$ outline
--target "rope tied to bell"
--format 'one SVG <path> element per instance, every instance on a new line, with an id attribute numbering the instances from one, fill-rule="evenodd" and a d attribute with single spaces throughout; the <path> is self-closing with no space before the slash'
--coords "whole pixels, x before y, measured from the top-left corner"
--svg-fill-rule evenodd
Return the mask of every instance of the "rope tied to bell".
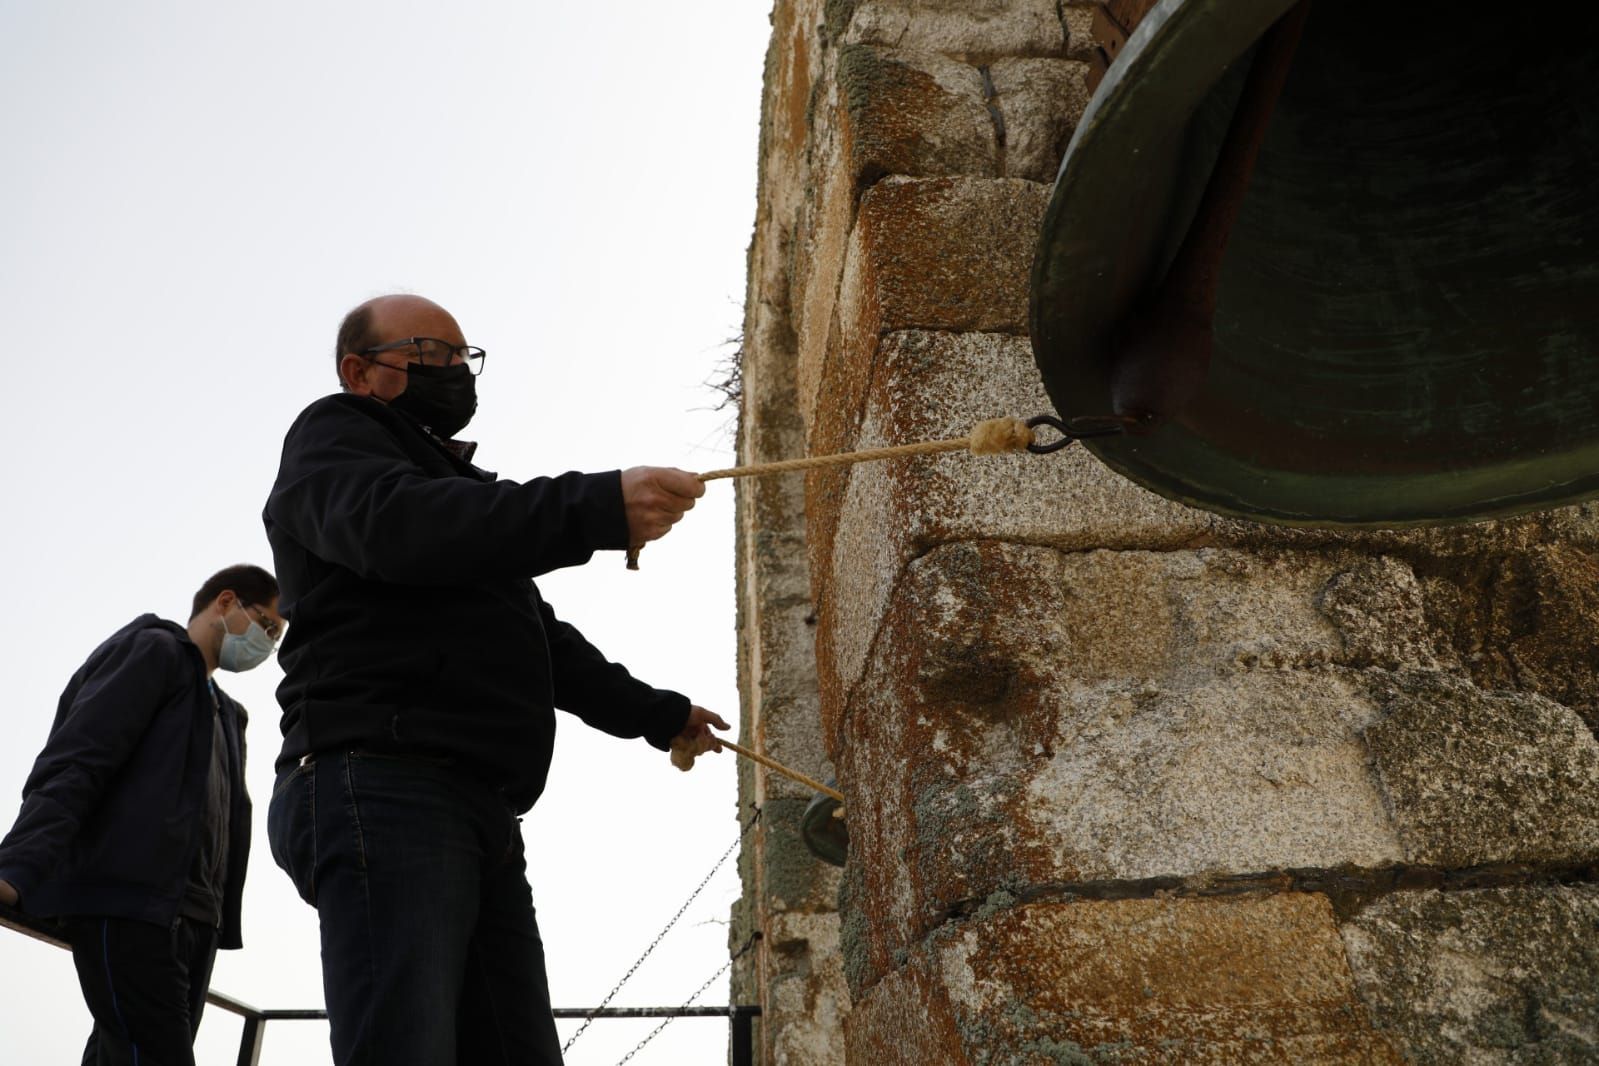
<path id="1" fill-rule="evenodd" d="M 975 424 L 969 434 L 961 437 L 876 448 L 844 453 L 776 461 L 710 471 L 696 475 L 702 481 L 824 468 L 877 460 L 967 450 L 976 455 L 988 455 L 1027 450 L 1034 442 L 1033 428 L 1025 420 L 1003 417 L 983 420 Z"/>
<path id="2" fill-rule="evenodd" d="M 1076 417 L 1069 423 L 1049 415 L 1039 415 L 1026 420 L 1010 417 L 991 418 L 977 422 L 966 436 L 795 459 L 775 461 L 709 471 L 695 475 L 701 482 L 825 468 L 893 458 L 911 457 L 967 450 L 976 455 L 993 455 L 1024 451 L 1034 454 L 1046 454 L 1061 450 L 1076 440 L 1120 434 L 1135 420 L 1121 415 Z M 1049 426 L 1060 433 L 1060 439 L 1050 443 L 1039 443 L 1035 431 L 1039 426 Z M 638 570 L 639 547 L 627 550 L 627 569 Z"/>

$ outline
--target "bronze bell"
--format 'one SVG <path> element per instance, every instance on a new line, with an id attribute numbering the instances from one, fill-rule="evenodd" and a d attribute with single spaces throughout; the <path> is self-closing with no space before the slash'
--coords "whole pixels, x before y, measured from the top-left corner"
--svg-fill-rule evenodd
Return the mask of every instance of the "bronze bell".
<path id="1" fill-rule="evenodd" d="M 840 801 L 822 793 L 815 793 L 802 814 L 801 823 L 801 835 L 808 849 L 817 857 L 834 866 L 845 866 L 849 842 L 847 824 L 842 816 Z M 831 787 L 835 782 L 829 781 Z"/>
<path id="2" fill-rule="evenodd" d="M 1544 23 L 1502 5 L 1268 0 L 1109 0 L 1110 11 L 1149 8 L 1110 64 L 1072 139 L 1046 216 L 1032 280 L 1031 327 L 1036 360 L 1052 402 L 1068 423 L 1125 425 L 1127 433 L 1084 441 L 1110 467 L 1162 495 L 1215 512 L 1282 524 L 1348 526 L 1430 524 L 1472 520 L 1574 502 L 1599 495 L 1599 22 L 1594 5 L 1573 5 Z"/>

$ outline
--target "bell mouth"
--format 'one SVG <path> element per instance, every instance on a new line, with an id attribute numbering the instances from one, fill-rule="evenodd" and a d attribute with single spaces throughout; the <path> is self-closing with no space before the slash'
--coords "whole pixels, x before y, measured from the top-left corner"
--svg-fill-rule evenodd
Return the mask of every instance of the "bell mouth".
<path id="1" fill-rule="evenodd" d="M 832 865 L 842 867 L 846 861 L 848 846 L 848 831 L 844 819 L 839 813 L 842 804 L 836 799 L 823 793 L 816 793 L 806 808 L 801 817 L 801 835 L 807 847 L 815 856 Z"/>
<path id="2" fill-rule="evenodd" d="M 1599 208 L 1587 175 L 1599 171 L 1599 123 L 1586 113 L 1599 94 L 1599 67 L 1588 54 L 1599 16 L 1585 4 L 1572 25 L 1540 38 L 1536 55 L 1506 47 L 1498 8 L 1457 4 L 1442 18 L 1429 6 L 1343 0 L 1312 5 L 1220 265 L 1209 368 L 1182 408 L 1151 431 L 1084 441 L 1108 466 L 1162 495 L 1221 514 L 1295 525 L 1393 526 L 1467 521 L 1573 502 L 1599 495 Z M 1133 33 L 1090 103 L 1063 162 L 1034 265 L 1031 320 L 1035 357 L 1051 400 L 1064 419 L 1099 417 L 1115 411 L 1116 343 L 1156 292 L 1190 224 L 1262 35 L 1293 5 L 1285 0 L 1160 0 Z"/>

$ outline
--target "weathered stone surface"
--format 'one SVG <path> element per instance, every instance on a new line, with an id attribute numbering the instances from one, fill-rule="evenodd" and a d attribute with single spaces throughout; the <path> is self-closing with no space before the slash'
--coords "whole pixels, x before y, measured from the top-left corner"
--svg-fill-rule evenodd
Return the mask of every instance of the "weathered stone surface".
<path id="1" fill-rule="evenodd" d="M 809 580 L 803 535 L 803 486 L 797 479 L 769 478 L 741 481 L 737 486 L 737 563 L 740 632 L 739 659 L 744 742 L 814 776 L 831 776 L 820 739 L 814 659 L 814 622 L 809 599 Z M 741 462 L 783 458 L 802 449 L 803 431 L 793 404 L 793 338 L 772 306 L 752 308 L 745 340 L 745 372 L 740 444 Z M 805 795 L 801 788 L 779 777 L 767 782 L 762 771 L 759 794 L 748 797 L 757 804 L 769 795 Z"/>
<path id="2" fill-rule="evenodd" d="M 1422 585 L 1412 568 L 1401 560 L 1386 556 L 1346 558 L 1345 568 L 1325 584 L 1319 602 L 1320 611 L 1337 630 L 1350 664 L 1395 669 L 1435 667 L 1449 657 L 1446 636 L 1429 623 Z"/>
<path id="3" fill-rule="evenodd" d="M 859 677 L 893 585 L 907 560 L 939 543 L 960 539 L 993 538 L 1078 550 L 1091 547 L 1178 547 L 1206 534 L 1217 520 L 1160 498 L 1117 476 L 1079 447 L 1046 457 L 1026 455 L 980 457 L 961 454 L 861 465 L 839 474 L 812 476 L 807 488 L 808 540 L 823 626 L 817 643 L 825 715 L 834 721 L 848 690 Z M 962 436 L 980 419 L 1009 414 L 1023 416 L 1050 410 L 1026 338 L 986 333 L 903 331 L 883 337 L 860 431 L 848 430 L 848 402 L 841 397 L 824 425 L 835 423 L 824 443 L 844 449 Z"/>
<path id="4" fill-rule="evenodd" d="M 849 992 L 842 971 L 837 914 L 775 914 L 766 926 L 761 955 L 772 962 L 762 1013 L 763 1032 L 770 1035 L 766 1061 L 787 1066 L 816 1066 L 844 1061 L 844 1020 L 850 1010 Z"/>
<path id="5" fill-rule="evenodd" d="M 1428 667 L 1441 656 L 1486 687 L 1538 691 L 1590 715 L 1599 703 L 1599 561 L 1599 553 L 1585 546 L 1592 520 L 1580 507 L 1483 526 L 1348 533 L 1271 527 L 1214 516 L 1165 500 L 1119 477 L 1078 446 L 1050 457 L 950 455 L 872 464 L 812 477 L 807 487 L 808 542 L 821 622 L 818 651 L 824 715 L 833 721 L 879 627 L 892 585 L 908 560 L 942 542 L 994 538 L 1076 551 L 1087 548 L 1160 549 L 1221 545 L 1271 553 L 1287 551 L 1384 553 L 1414 574 L 1398 585 L 1358 583 L 1392 599 L 1355 613 L 1383 627 L 1385 650 L 1355 657 L 1353 664 Z M 855 365 L 821 423 L 828 451 L 963 435 L 979 418 L 1050 410 L 1023 337 L 908 331 L 884 336 L 875 357 L 869 389 L 859 379 L 867 370 Z M 1406 633 L 1448 634 L 1428 655 L 1418 658 L 1408 650 Z M 851 433 L 848 394 L 865 390 L 858 428 Z M 1347 632 L 1353 648 L 1375 638 Z"/>
<path id="6" fill-rule="evenodd" d="M 815 857 L 804 844 L 800 828 L 802 815 L 810 797 L 800 798 L 768 798 L 762 806 L 760 820 L 755 830 L 754 852 L 757 869 L 752 872 L 767 913 L 792 912 L 835 912 L 840 878 L 839 870 Z"/>
<path id="7" fill-rule="evenodd" d="M 1048 197 L 1048 188 L 1036 182 L 954 177 L 928 180 L 890 179 L 877 184 L 862 197 L 851 254 L 857 293 L 852 309 L 859 324 L 875 335 L 910 328 L 1026 333 L 1027 284 L 1038 228 Z"/>
<path id="8" fill-rule="evenodd" d="M 947 994 L 934 975 L 926 973 L 924 966 L 898 971 L 873 988 L 866 1002 L 858 1000 L 845 1024 L 846 1062 L 879 1066 L 955 1066 L 968 1062 Z"/>
<path id="9" fill-rule="evenodd" d="M 1064 0 L 1058 5 L 1059 14 L 1067 39 L 1067 56 L 1072 59 L 1086 61 L 1093 57 L 1096 47 L 1093 29 L 1093 9 L 1099 5 L 1100 0 Z"/>
<path id="10" fill-rule="evenodd" d="M 1044 182 L 1054 182 L 1067 145 L 1090 97 L 1086 86 L 1087 64 L 1071 60 L 1021 58 L 995 60 L 989 69 L 995 96 L 994 103 L 1002 118 L 1005 132 L 1004 175 Z"/>
<path id="11" fill-rule="evenodd" d="M 837 131 L 831 123 L 816 124 L 818 96 L 833 88 L 831 60 L 817 33 L 823 0 L 780 0 L 772 10 L 773 36 L 766 59 L 755 227 L 750 253 L 744 335 L 746 351 L 758 337 L 751 330 L 786 332 L 788 350 L 798 350 L 804 334 L 806 300 L 815 296 L 807 283 L 818 267 L 825 275 L 831 251 L 831 278 L 819 287 L 821 292 L 836 291 L 837 271 L 841 269 L 851 203 L 845 196 L 845 220 L 829 248 L 824 213 L 812 186 L 812 174 L 839 171 L 829 162 L 837 157 Z M 744 383 L 758 386 L 762 378 L 758 367 L 744 367 Z M 791 367 L 783 372 L 792 389 L 795 371 Z"/>
<path id="12" fill-rule="evenodd" d="M 1592 553 L 1599 550 L 1599 502 L 1590 502 L 1585 503 L 1546 513 L 1542 516 L 1546 521 L 1550 532 L 1550 539 Z"/>
<path id="13" fill-rule="evenodd" d="M 1066 33 L 1055 0 L 829 0 L 828 27 L 844 43 L 862 43 L 900 47 L 977 59 L 986 57 L 1024 55 L 1061 55 L 1066 49 Z"/>
<path id="14" fill-rule="evenodd" d="M 861 189 L 888 175 L 931 177 L 967 174 L 989 177 L 995 175 L 997 147 L 995 125 L 985 105 L 982 80 L 976 68 L 938 54 L 847 44 L 838 54 L 836 75 L 847 119 L 844 142 L 848 153 L 847 163 Z"/>
<path id="15" fill-rule="evenodd" d="M 965 178 L 926 180 L 890 178 L 878 183 L 862 198 L 837 298 L 832 339 L 825 347 L 802 339 L 801 372 L 809 362 L 825 358 L 826 372 L 813 375 L 820 391 L 809 428 L 809 451 L 815 455 L 844 449 L 856 434 L 880 336 L 894 331 L 919 328 L 1021 333 L 1025 328 L 1027 275 L 1032 257 L 1032 241 L 1047 198 L 1044 185 L 1015 180 Z M 807 479 L 807 538 L 813 566 L 829 563 L 832 539 L 847 474 L 823 470 Z"/>
<path id="16" fill-rule="evenodd" d="M 1043 182 L 1053 181 L 1066 146 L 1087 102 L 1086 63 L 1050 58 L 1001 58 L 978 67 L 933 53 L 846 44 L 837 57 L 838 100 L 844 108 L 843 133 L 847 167 L 858 189 L 864 189 L 883 177 L 1008 176 Z"/>
<path id="17" fill-rule="evenodd" d="M 1164 692 L 1154 685 L 1116 685 L 1078 698 L 1079 733 L 1060 742 L 1059 755 L 1028 781 L 1017 835 L 1055 841 L 1054 869 L 1083 880 L 1182 876 L 1203 881 L 1209 875 L 1348 866 L 1370 868 L 1396 862 L 1402 853 L 1356 734 L 1372 710 L 1352 681 L 1338 672 L 1302 673 L 1269 669 L 1227 677 L 1186 690 Z"/>
<path id="18" fill-rule="evenodd" d="M 808 184 L 813 153 L 836 152 L 836 129 L 813 129 L 815 85 L 831 83 L 830 55 L 819 36 L 822 0 L 781 0 L 775 5 L 762 114 L 760 181 L 744 323 L 739 457 L 744 463 L 784 458 L 804 452 L 805 429 L 796 399 L 800 338 L 795 317 L 806 297 L 805 281 L 817 248 L 817 204 Z M 835 908 L 838 872 L 815 861 L 798 836 L 798 821 L 808 796 L 803 788 L 742 759 L 738 769 L 741 818 L 760 805 L 762 820 L 745 836 L 738 867 L 746 892 L 730 917 L 729 951 L 738 952 L 758 931 L 764 937 L 734 962 L 730 991 L 736 1002 L 761 1004 L 764 1019 L 757 1028 L 760 1061 L 812 1066 L 837 1066 L 843 1059 L 838 1016 L 847 1011 Z M 819 738 L 808 569 L 803 543 L 803 486 L 795 479 L 761 479 L 736 485 L 741 737 L 745 743 L 822 778 L 831 776 Z M 841 270 L 844 242 L 840 235 L 833 270 Z"/>
<path id="19" fill-rule="evenodd" d="M 1021 906 L 938 932 L 902 969 L 870 990 L 847 1023 L 850 1060 L 855 1062 L 969 1064 L 1085 1064 L 1401 1063 L 1388 1038 L 1372 1030 L 1357 999 L 1330 907 L 1321 896 L 1284 894 L 1260 899 L 1194 900 L 1134 900 Z"/>
<path id="20" fill-rule="evenodd" d="M 996 542 L 947 544 L 912 562 L 898 586 L 842 725 L 841 771 L 850 802 L 852 906 L 866 915 L 872 948 L 860 963 L 864 975 L 886 973 L 901 952 L 964 902 L 1032 885 L 1178 878 L 1201 884 L 1217 875 L 1256 875 L 1303 868 L 1382 867 L 1403 857 L 1361 735 L 1379 715 L 1336 625 L 1321 610 L 1324 588 L 1360 570 L 1361 559 L 1290 555 L 1269 559 L 1232 551 L 1063 553 Z"/>
<path id="21" fill-rule="evenodd" d="M 1561 1062 L 1593 1059 L 1594 888 L 1421 892 L 1417 886 L 1581 877 L 1599 857 L 1599 768 L 1592 731 L 1599 712 L 1599 505 L 1456 529 L 1342 533 L 1257 526 L 1192 512 L 1125 483 L 1076 447 L 1054 458 L 949 456 L 741 485 L 739 554 L 745 739 L 822 777 L 817 703 L 850 800 L 851 862 L 842 875 L 813 865 L 793 829 L 805 791 L 741 766 L 741 792 L 769 809 L 740 866 L 755 899 L 736 913 L 735 947 L 757 926 L 769 937 L 735 971 L 767 1010 L 762 1049 L 770 1062 L 838 1062 L 844 978 L 866 997 L 847 1033 L 852 1062 L 1396 1062 L 1394 1048 L 1370 1033 L 1340 951 L 1346 941 L 1366 1001 L 1404 1054 L 1419 1062 Z M 751 263 L 742 457 L 749 461 L 964 434 L 978 418 L 1048 410 L 1025 337 L 1028 266 L 1055 165 L 1083 105 L 1091 5 L 1073 0 L 777 0 L 762 129 L 762 183 Z M 1325 902 L 1303 888 L 1326 886 L 1348 917 L 1340 942 Z M 826 903 L 836 885 L 845 900 L 836 951 Z M 1235 897 L 1241 882 L 1294 889 L 1272 898 Z"/>
<path id="22" fill-rule="evenodd" d="M 803 417 L 809 441 L 817 419 L 818 395 L 828 361 L 828 352 L 839 344 L 840 328 L 836 310 L 850 246 L 857 191 L 852 172 L 840 162 L 822 169 L 822 176 L 808 191 L 804 239 L 795 241 L 795 300 L 801 311 L 796 327 L 798 350 L 796 407 Z M 823 133 L 816 149 L 819 156 L 834 157 L 842 155 L 841 132 L 835 125 Z M 836 85 L 827 90 L 836 94 Z"/>
<path id="23" fill-rule="evenodd" d="M 802 336 L 801 368 L 821 360 L 825 367 L 809 376 L 819 389 L 825 376 L 826 388 L 812 408 L 811 445 L 817 451 L 848 437 L 859 417 L 878 339 L 887 332 L 916 328 L 1025 333 L 1027 301 L 1026 278 L 1031 265 L 1032 245 L 1046 201 L 1046 189 L 1035 183 L 1012 180 L 964 178 L 934 179 L 887 178 L 865 192 L 851 233 L 836 302 L 837 329 L 824 331 L 834 339 L 819 346 L 814 332 L 821 324 L 809 321 Z M 806 308 L 808 316 L 823 309 L 813 305 Z"/>
<path id="24" fill-rule="evenodd" d="M 1415 1066 L 1499 1066 L 1599 1062 L 1599 890 L 1593 886 L 1531 885 L 1463 892 L 1401 892 L 1376 901 L 1343 926 L 1342 932 L 1358 990 L 1376 1025 L 1392 1034 Z"/>
<path id="25" fill-rule="evenodd" d="M 809 104 L 821 43 L 814 30 L 816 13 L 821 5 L 814 0 L 781 0 L 772 7 L 773 32 L 765 60 L 761 154 L 760 162 L 769 175 L 789 179 L 792 175 L 789 166 L 803 155 L 809 135 Z M 764 182 L 762 192 L 768 194 L 791 194 L 790 180 Z"/>
<path id="26" fill-rule="evenodd" d="M 960 542 L 939 547 L 912 561 L 898 582 L 838 728 L 852 844 L 861 858 L 851 905 L 864 913 L 872 943 L 861 972 L 877 975 L 953 910 L 997 891 L 1036 885 L 1180 880 L 1196 892 L 1214 880 L 1309 870 L 1505 866 L 1599 860 L 1599 745 L 1572 712 L 1537 695 L 1484 693 L 1453 673 L 1447 636 L 1423 624 L 1418 579 L 1403 561 L 1348 552 L 1260 554 L 1230 550 L 1062 553 L 1000 542 Z"/>
<path id="27" fill-rule="evenodd" d="M 1599 860 L 1599 744 L 1573 711 L 1537 695 L 1485 692 L 1446 674 L 1405 672 L 1373 680 L 1385 715 L 1365 732 L 1409 862 L 1460 868 L 1491 863 L 1556 863 Z"/>
<path id="28" fill-rule="evenodd" d="M 1553 543 L 1503 546 L 1490 541 L 1489 551 L 1469 559 L 1449 559 L 1423 564 L 1429 621 L 1448 632 L 1455 649 L 1479 687 L 1531 691 L 1565 704 L 1581 714 L 1591 729 L 1599 728 L 1599 550 L 1587 541 L 1583 509 L 1571 508 L 1548 515 Z"/>

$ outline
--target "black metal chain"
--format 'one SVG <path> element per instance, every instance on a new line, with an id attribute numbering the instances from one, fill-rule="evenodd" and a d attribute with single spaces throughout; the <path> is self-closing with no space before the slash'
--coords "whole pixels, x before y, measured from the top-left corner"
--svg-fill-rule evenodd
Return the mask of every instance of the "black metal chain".
<path id="1" fill-rule="evenodd" d="M 740 845 L 749 831 L 760 818 L 762 808 L 756 807 L 754 813 L 743 826 L 739 835 L 665 926 L 600 1003 L 584 1019 L 582 1023 L 562 1047 L 563 1054 L 571 1048 L 596 1017 L 631 978 L 667 934 L 675 925 L 728 859 Z"/>
<path id="2" fill-rule="evenodd" d="M 686 1009 L 719 978 L 761 938 L 761 933 L 757 931 L 752 933 L 743 945 L 708 979 L 683 1003 L 680 1009 Z M 631 1050 L 619 1060 L 616 1066 L 622 1066 L 630 1060 L 672 1022 L 676 1020 L 676 1016 L 669 1016 L 647 1035 Z"/>

